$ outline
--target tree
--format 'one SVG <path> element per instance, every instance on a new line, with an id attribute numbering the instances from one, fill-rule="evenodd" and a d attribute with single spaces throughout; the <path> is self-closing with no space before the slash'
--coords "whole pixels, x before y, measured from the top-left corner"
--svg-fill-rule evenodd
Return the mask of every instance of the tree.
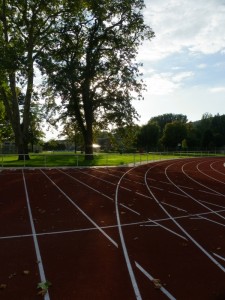
<path id="1" fill-rule="evenodd" d="M 159 125 L 155 122 L 152 121 L 147 124 L 142 126 L 138 135 L 138 146 L 147 150 L 145 151 L 149 151 L 151 147 L 156 147 L 158 143 L 160 131 L 160 129 Z"/>
<path id="2" fill-rule="evenodd" d="M 190 122 L 186 124 L 187 134 L 186 140 L 187 146 L 188 148 L 193 147 L 199 147 L 200 145 L 200 141 L 198 137 L 198 131 L 195 125 L 191 122 Z"/>
<path id="3" fill-rule="evenodd" d="M 33 100 L 34 92 L 34 66 L 35 62 L 42 51 L 51 35 L 54 24 L 58 21 L 57 18 L 60 9 L 60 0 L 54 0 L 47 1 L 39 0 L 34 1 L 30 0 L 23 1 L 18 0 L 0 0 L 0 90 L 0 94 L 5 106 L 8 119 L 12 126 L 19 155 L 28 153 L 30 114 L 31 104 Z M 22 95 L 23 104 L 20 108 L 20 99 Z M 23 156 L 19 156 L 19 159 L 23 159 Z M 29 158 L 27 154 L 26 158 Z"/>
<path id="4" fill-rule="evenodd" d="M 12 129 L 6 117 L 5 108 L 1 100 L 0 101 L 0 144 L 5 141 L 9 141 L 13 140 L 14 136 L 13 135 Z"/>
<path id="5" fill-rule="evenodd" d="M 31 147 L 31 151 L 34 152 L 34 145 L 37 144 L 42 141 L 45 136 L 44 132 L 42 131 L 41 126 L 42 113 L 41 113 L 39 108 L 38 105 L 32 105 L 30 115 L 30 122 L 28 132 L 28 143 L 29 143 Z"/>
<path id="6" fill-rule="evenodd" d="M 165 114 L 153 117 L 154 118 L 151 118 L 149 122 L 155 122 L 160 126 L 161 132 L 162 133 L 167 123 L 171 123 L 175 121 L 178 121 L 183 123 L 187 123 L 187 116 L 182 114 L 176 114 L 168 113 L 166 114 Z"/>
<path id="7" fill-rule="evenodd" d="M 163 135 L 161 139 L 162 144 L 166 146 L 167 147 L 176 147 L 180 144 L 181 144 L 184 139 L 185 139 L 187 134 L 187 130 L 186 126 L 183 122 L 175 121 L 171 123 L 167 123 L 164 130 Z"/>
<path id="8" fill-rule="evenodd" d="M 134 150 L 136 147 L 137 140 L 137 136 L 139 131 L 139 126 L 137 125 L 130 125 L 122 127 L 115 128 L 117 129 L 112 130 L 110 135 L 111 137 L 111 142 L 114 148 L 115 147 L 120 153 L 127 152 L 134 152 Z"/>
<path id="9" fill-rule="evenodd" d="M 59 137 L 65 138 L 66 140 L 74 145 L 74 150 L 76 154 L 76 152 L 78 147 L 81 146 L 79 147 L 83 146 L 83 139 L 81 134 L 76 123 L 73 119 L 69 118 L 64 118 L 63 123 L 63 127 L 62 131 L 59 135 Z"/>
<path id="10" fill-rule="evenodd" d="M 135 110 L 131 103 L 134 98 L 141 98 L 142 85 L 139 69 L 140 64 L 136 63 L 136 57 L 139 46 L 145 38 L 151 39 L 155 33 L 144 23 L 142 12 L 144 7 L 144 0 L 126 0 L 122 1 L 114 0 L 93 0 L 89 1 L 72 1 L 67 3 L 69 9 L 57 25 L 58 32 L 54 39 L 43 52 L 40 64 L 43 73 L 47 74 L 48 82 L 55 94 L 61 97 L 63 107 L 67 110 L 68 116 L 74 116 L 84 139 L 86 158 L 93 159 L 93 127 L 107 128 L 108 124 L 115 124 L 120 127 L 132 122 L 137 115 Z"/>

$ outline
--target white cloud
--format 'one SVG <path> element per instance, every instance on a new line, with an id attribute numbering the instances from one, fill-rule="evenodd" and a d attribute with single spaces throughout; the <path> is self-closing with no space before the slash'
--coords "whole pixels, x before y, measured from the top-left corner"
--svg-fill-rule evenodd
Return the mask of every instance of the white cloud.
<path id="1" fill-rule="evenodd" d="M 150 118 L 156 116 L 161 115 L 167 113 L 182 114 L 186 115 L 189 121 L 193 121 L 200 120 L 203 114 L 207 112 L 213 115 L 220 114 L 225 114 L 224 97 L 224 93 L 212 94 L 214 93 L 209 93 L 207 89 L 201 86 L 193 86 L 195 87 L 188 88 L 180 87 L 175 89 L 170 93 L 166 95 L 160 94 L 156 95 L 152 95 L 149 89 L 145 96 L 145 100 L 140 102 L 135 101 L 134 105 L 141 116 L 140 120 L 140 124 L 144 124 L 148 122 Z"/>
<path id="2" fill-rule="evenodd" d="M 150 77 L 146 79 L 147 86 L 149 87 L 148 90 L 150 94 L 155 95 L 167 95 L 173 92 L 177 89 L 183 85 L 185 80 L 193 76 L 195 74 L 192 72 L 185 72 L 175 73 L 169 72 L 167 73 L 156 73 Z"/>
<path id="3" fill-rule="evenodd" d="M 196 68 L 201 69 L 205 69 L 207 66 L 208 65 L 203 63 L 196 66 L 198 67 Z"/>
<path id="4" fill-rule="evenodd" d="M 182 72 L 177 74 L 173 76 L 173 81 L 176 82 L 180 83 L 184 80 L 193 76 L 194 76 L 194 72 L 190 72 L 191 71 L 187 72 Z"/>
<path id="5" fill-rule="evenodd" d="M 211 88 L 208 90 L 212 93 L 218 93 L 225 92 L 225 86 L 219 86 L 217 87 Z"/>
<path id="6" fill-rule="evenodd" d="M 147 82 L 149 94 L 154 95 L 166 95 L 171 93 L 176 89 L 177 89 L 179 85 L 176 83 L 172 81 L 170 77 L 165 75 L 166 74 L 155 74 L 155 75 L 148 79 L 147 78 Z"/>
<path id="7" fill-rule="evenodd" d="M 225 88 L 224 82 L 225 74 L 225 61 L 224 57 L 225 51 L 225 36 L 224 32 L 225 24 L 225 0 L 145 0 L 147 6 L 144 12 L 146 23 L 151 26 L 156 35 L 151 42 L 145 42 L 140 50 L 138 59 L 144 63 L 143 72 L 147 86 L 147 90 L 144 94 L 144 102 L 134 105 L 141 116 L 141 124 L 147 122 L 151 117 L 166 113 L 181 113 L 187 115 L 188 119 L 193 121 L 201 119 L 202 115 L 207 112 L 214 114 L 225 114 L 224 98 Z"/>
<path id="8" fill-rule="evenodd" d="M 155 32 L 156 36 L 151 42 L 146 42 L 141 48 L 141 58 L 147 60 L 152 60 L 161 59 L 177 52 L 181 52 L 186 48 L 190 53 L 195 52 L 199 52 L 205 54 L 210 54 L 225 51 L 225 37 L 224 32 L 225 24 L 225 20 L 224 16 L 225 12 L 225 6 L 222 0 L 168 0 L 157 0 L 153 1 L 147 0 L 144 16 L 147 24 L 149 24 Z"/>

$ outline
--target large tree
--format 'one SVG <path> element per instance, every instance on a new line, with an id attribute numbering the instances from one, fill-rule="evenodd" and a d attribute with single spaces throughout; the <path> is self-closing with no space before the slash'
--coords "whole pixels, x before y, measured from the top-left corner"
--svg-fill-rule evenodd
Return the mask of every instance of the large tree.
<path id="1" fill-rule="evenodd" d="M 61 97 L 63 105 L 69 115 L 74 117 L 84 138 L 86 158 L 93 159 L 93 125 L 105 129 L 108 124 L 122 126 L 131 122 L 137 114 L 131 103 L 134 98 L 140 98 L 143 85 L 140 79 L 139 65 L 136 60 L 139 45 L 145 38 L 150 39 L 154 34 L 150 28 L 144 24 L 142 12 L 144 8 L 144 0 L 97 0 L 68 2 L 69 9 L 57 25 L 58 32 L 54 39 L 43 52 L 41 61 L 42 71 L 48 75 L 48 82 L 55 94 Z"/>
<path id="2" fill-rule="evenodd" d="M 5 111 L 5 108 L 0 98 L 0 144 L 5 141 L 9 141 L 13 140 L 14 136 L 13 135 L 12 129 L 10 125 L 8 120 L 7 119 Z"/>
<path id="3" fill-rule="evenodd" d="M 15 139 L 19 154 L 28 154 L 29 127 L 31 114 L 30 110 L 33 99 L 34 85 L 34 66 L 37 59 L 48 41 L 58 17 L 61 9 L 60 0 L 51 0 L 47 1 L 41 0 L 0 0 L 0 91 L 1 97 L 5 106 L 7 115 L 14 131 Z"/>
<path id="4" fill-rule="evenodd" d="M 160 126 L 161 132 L 162 134 L 164 129 L 166 125 L 166 124 L 171 123 L 175 121 L 178 121 L 183 123 L 187 123 L 187 116 L 182 114 L 178 114 L 168 113 L 167 114 L 159 115 L 151 118 L 149 122 L 155 122 Z"/>
<path id="5" fill-rule="evenodd" d="M 145 149 L 146 151 L 150 151 L 151 148 L 156 147 L 157 147 L 159 139 L 160 133 L 160 128 L 158 124 L 156 122 L 152 121 L 150 122 L 148 122 L 148 124 L 142 126 L 138 135 L 138 146 Z"/>
<path id="6" fill-rule="evenodd" d="M 162 144 L 167 147 L 174 148 L 178 146 L 179 144 L 181 145 L 183 140 L 186 138 L 187 134 L 187 128 L 185 123 L 179 121 L 175 121 L 171 123 L 167 123 L 164 129 L 162 138 L 161 139 Z"/>

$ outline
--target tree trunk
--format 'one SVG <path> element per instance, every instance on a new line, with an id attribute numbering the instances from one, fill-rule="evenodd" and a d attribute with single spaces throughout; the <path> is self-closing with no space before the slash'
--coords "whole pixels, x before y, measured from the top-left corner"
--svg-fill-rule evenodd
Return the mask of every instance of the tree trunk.
<path id="1" fill-rule="evenodd" d="M 93 150 L 93 139 L 92 128 L 91 130 L 87 130 L 84 138 L 85 148 L 85 159 L 88 160 L 92 160 L 94 159 Z"/>
<path id="2" fill-rule="evenodd" d="M 22 142 L 17 145 L 18 149 L 18 160 L 28 160 L 30 159 L 28 149 L 28 143 L 24 142 Z"/>

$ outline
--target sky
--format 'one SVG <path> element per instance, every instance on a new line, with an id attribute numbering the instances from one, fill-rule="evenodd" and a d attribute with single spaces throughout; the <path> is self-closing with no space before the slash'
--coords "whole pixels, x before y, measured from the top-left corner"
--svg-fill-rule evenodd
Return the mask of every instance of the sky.
<path id="1" fill-rule="evenodd" d="M 213 115 L 220 114 L 225 114 L 225 12 L 225 0 L 145 0 L 146 7 L 144 11 L 145 23 L 150 26 L 155 33 L 155 37 L 150 41 L 146 41 L 140 48 L 138 57 L 138 61 L 143 63 L 142 71 L 147 90 L 143 94 L 145 100 L 139 101 L 135 101 L 133 104 L 140 116 L 139 124 L 146 124 L 150 118 L 167 113 L 181 114 L 186 115 L 189 121 L 193 121 L 200 120 L 205 112 Z"/>
<path id="2" fill-rule="evenodd" d="M 138 123 L 140 125 L 146 124 L 152 117 L 168 113 L 181 114 L 186 115 L 189 121 L 193 121 L 200 120 L 205 112 L 213 115 L 220 114 L 225 114 L 225 4 L 225 0 L 145 0 L 144 18 L 146 24 L 150 26 L 155 33 L 155 37 L 151 41 L 147 41 L 140 47 L 137 59 L 143 64 L 142 71 L 147 90 L 143 94 L 145 100 L 139 101 L 134 101 L 133 104 L 137 111 L 140 117 Z M 57 136 L 56 131 L 54 129 L 47 131 L 47 139 Z"/>

